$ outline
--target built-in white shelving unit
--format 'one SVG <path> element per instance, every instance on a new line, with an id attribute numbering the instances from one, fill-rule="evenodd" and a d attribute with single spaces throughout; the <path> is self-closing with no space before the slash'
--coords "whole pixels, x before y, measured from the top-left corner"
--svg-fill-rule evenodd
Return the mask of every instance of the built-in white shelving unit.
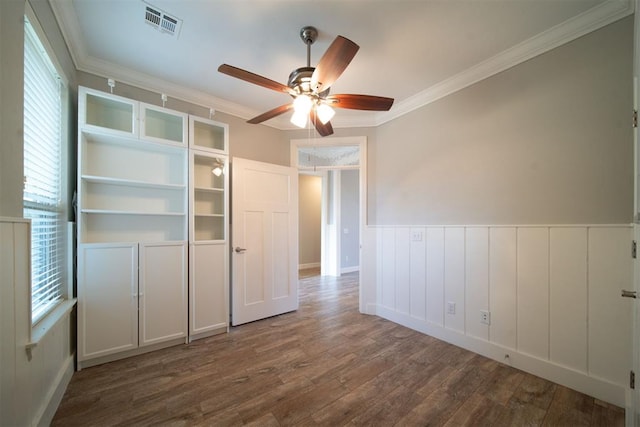
<path id="1" fill-rule="evenodd" d="M 78 180 L 77 216 L 78 232 L 78 362 L 79 368 L 227 331 L 229 322 L 228 170 L 228 128 L 225 124 L 87 88 L 81 87 L 79 91 Z"/>
<path id="2" fill-rule="evenodd" d="M 189 335 L 193 339 L 227 331 L 229 322 L 229 286 L 228 259 L 229 249 L 227 236 L 228 230 L 228 159 L 227 155 L 228 139 L 228 125 L 214 121 L 190 116 L 189 123 L 190 170 L 189 223 L 189 249 L 190 267 L 189 288 L 190 300 Z"/>

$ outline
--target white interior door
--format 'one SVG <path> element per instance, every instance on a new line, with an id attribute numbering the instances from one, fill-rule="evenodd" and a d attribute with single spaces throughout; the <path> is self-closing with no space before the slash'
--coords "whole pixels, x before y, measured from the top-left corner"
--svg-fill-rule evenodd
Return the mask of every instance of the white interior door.
<path id="1" fill-rule="evenodd" d="M 232 161 L 232 224 L 231 228 L 232 250 L 232 325 L 237 325 L 292 311 L 298 308 L 297 272 L 298 258 L 298 171 L 293 168 L 258 162 L 234 157 Z"/>

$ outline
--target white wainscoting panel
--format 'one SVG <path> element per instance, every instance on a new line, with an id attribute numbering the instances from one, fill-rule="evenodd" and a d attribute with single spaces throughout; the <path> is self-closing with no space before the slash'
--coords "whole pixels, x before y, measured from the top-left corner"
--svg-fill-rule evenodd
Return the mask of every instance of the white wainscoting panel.
<path id="1" fill-rule="evenodd" d="M 517 291 L 517 351 L 545 359 L 549 357 L 549 229 L 540 227 L 534 228 L 523 227 L 518 229 L 517 240 L 517 280 L 518 284 Z"/>
<path id="2" fill-rule="evenodd" d="M 378 246 L 380 254 L 378 264 L 381 274 L 380 273 L 381 280 L 380 295 L 381 297 L 380 302 L 383 306 L 396 308 L 396 298 L 395 267 L 396 263 L 395 242 L 395 229 L 384 229 L 381 233 Z"/>
<path id="3" fill-rule="evenodd" d="M 632 262 L 630 257 L 631 225 L 620 225 L 406 226 L 390 226 L 370 227 L 375 233 L 377 267 L 375 281 L 377 288 L 376 313 L 391 320 L 432 335 L 612 403 L 624 406 L 631 352 L 630 338 L 632 300 L 619 297 L 621 289 L 631 288 Z M 490 326 L 481 322 L 480 310 L 490 311 Z M 455 303 L 455 314 L 448 313 L 448 302 Z"/>
<path id="4" fill-rule="evenodd" d="M 490 228 L 489 235 L 490 242 L 489 255 L 490 287 L 489 302 L 491 316 L 490 339 L 497 344 L 510 349 L 516 349 L 517 310 L 517 232 L 515 227 Z"/>
<path id="5" fill-rule="evenodd" d="M 417 238 L 411 238 L 410 269 L 410 273 L 409 277 L 410 281 L 411 307 L 411 316 L 421 320 L 426 320 L 426 309 L 427 305 L 426 296 L 426 246 L 425 242 L 426 238 L 424 228 L 411 228 L 411 235 Z"/>
<path id="6" fill-rule="evenodd" d="M 396 262 L 395 267 L 396 308 L 397 311 L 404 314 L 410 314 L 411 308 L 411 282 L 410 278 L 411 262 L 410 256 L 411 252 L 410 228 L 403 228 L 396 230 L 395 241 L 395 246 L 396 250 L 395 255 Z"/>
<path id="7" fill-rule="evenodd" d="M 489 340 L 489 325 L 480 322 L 480 315 L 481 311 L 489 311 L 489 233 L 487 227 L 471 227 L 466 229 L 465 266 L 465 275 L 466 279 L 465 288 L 466 313 L 465 324 L 465 328 L 467 335 L 473 336 L 485 340 Z"/>
<path id="8" fill-rule="evenodd" d="M 32 338 L 30 294 L 31 294 L 30 258 L 30 225 L 28 220 L 0 217 L 0 319 L 0 410 L 0 426 L 24 426 L 49 425 L 73 372 L 74 352 L 71 345 L 71 322 L 69 313 L 65 312 L 57 321 L 47 326 L 47 331 L 39 340 L 36 346 L 27 351 L 27 345 Z M 35 328 L 41 329 L 42 323 Z"/>
<path id="9" fill-rule="evenodd" d="M 550 234 L 550 356 L 551 361 L 587 373 L 587 297 L 588 293 L 587 284 L 587 230 L 583 228 L 552 228 Z"/>
<path id="10" fill-rule="evenodd" d="M 427 320 L 435 325 L 444 326 L 444 229 L 440 227 L 435 228 L 429 227 L 426 232 L 426 274 L 427 296 Z"/>
<path id="11" fill-rule="evenodd" d="M 489 280 L 491 288 L 489 295 L 489 305 L 491 312 L 491 325 L 489 335 L 490 339 L 497 344 L 510 349 L 516 349 L 516 331 L 518 323 L 517 316 L 517 290 L 516 237 L 517 233 L 515 227 L 498 227 L 489 229 Z"/>
<path id="12" fill-rule="evenodd" d="M 465 229 L 461 227 L 445 227 L 444 258 L 445 305 L 445 327 L 459 332 L 464 332 L 465 320 Z M 455 313 L 451 314 L 448 309 L 450 303 L 455 304 Z"/>

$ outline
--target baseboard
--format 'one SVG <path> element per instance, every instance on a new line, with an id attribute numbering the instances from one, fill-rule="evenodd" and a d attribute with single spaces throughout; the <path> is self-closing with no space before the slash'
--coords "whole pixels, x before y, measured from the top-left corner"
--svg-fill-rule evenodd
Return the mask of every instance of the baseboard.
<path id="1" fill-rule="evenodd" d="M 205 331 L 194 333 L 189 336 L 189 343 L 193 342 L 193 341 L 224 333 L 228 333 L 230 327 L 226 324 L 222 324 L 218 326 L 210 328 Z"/>
<path id="2" fill-rule="evenodd" d="M 358 272 L 360 268 L 358 267 L 360 266 L 353 266 L 351 267 L 341 268 L 340 272 L 342 273 L 340 274 L 345 274 L 354 272 Z"/>
<path id="3" fill-rule="evenodd" d="M 32 425 L 37 426 L 48 426 L 50 425 L 62 399 L 69 383 L 74 373 L 74 353 L 68 357 L 58 375 L 54 384 L 51 388 L 51 390 L 41 408 L 42 409 L 35 414 Z"/>
<path id="4" fill-rule="evenodd" d="M 449 329 L 422 319 L 415 318 L 407 314 L 397 312 L 376 304 L 375 311 L 376 315 L 391 321 L 463 348 L 486 357 L 575 390 L 601 400 L 624 408 L 626 404 L 626 390 L 624 386 L 591 376 L 585 373 L 524 353 L 519 352 L 515 349 L 505 347 Z"/>
<path id="5" fill-rule="evenodd" d="M 187 341 L 187 337 L 180 337 L 182 338 L 177 338 L 167 341 L 141 347 L 130 350 L 82 360 L 78 360 L 77 367 L 78 372 L 82 369 L 118 360 L 139 355 L 157 350 L 179 345 L 184 345 Z"/>
<path id="6" fill-rule="evenodd" d="M 311 263 L 299 264 L 298 270 L 302 270 L 312 268 L 320 268 L 321 264 L 320 262 L 313 262 L 315 263 Z"/>

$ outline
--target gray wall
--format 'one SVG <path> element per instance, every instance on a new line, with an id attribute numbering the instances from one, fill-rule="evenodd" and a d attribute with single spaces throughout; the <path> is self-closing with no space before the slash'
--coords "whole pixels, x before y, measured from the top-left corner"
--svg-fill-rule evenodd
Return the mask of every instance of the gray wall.
<path id="1" fill-rule="evenodd" d="M 299 174 L 299 264 L 319 264 L 321 261 L 321 218 L 322 196 L 322 178 L 318 176 Z"/>
<path id="2" fill-rule="evenodd" d="M 341 258 L 340 265 L 341 269 L 359 266 L 359 233 L 360 229 L 359 218 L 360 211 L 359 206 L 360 202 L 359 197 L 359 170 L 341 170 L 340 175 L 341 186 L 340 193 L 340 223 L 341 229 L 340 254 Z M 344 233 L 346 229 L 349 233 Z"/>
<path id="3" fill-rule="evenodd" d="M 369 223 L 382 225 L 429 224 L 524 224 L 628 223 L 632 221 L 633 199 L 633 142 L 629 116 L 632 109 L 632 65 L 633 17 L 624 19 L 381 126 L 377 130 L 377 140 L 369 144 Z"/>
<path id="4" fill-rule="evenodd" d="M 22 125 L 23 121 L 23 76 L 24 46 L 23 19 L 25 1 L 0 1 L 0 153 L 0 216 L 22 217 L 22 187 L 23 165 Z"/>

